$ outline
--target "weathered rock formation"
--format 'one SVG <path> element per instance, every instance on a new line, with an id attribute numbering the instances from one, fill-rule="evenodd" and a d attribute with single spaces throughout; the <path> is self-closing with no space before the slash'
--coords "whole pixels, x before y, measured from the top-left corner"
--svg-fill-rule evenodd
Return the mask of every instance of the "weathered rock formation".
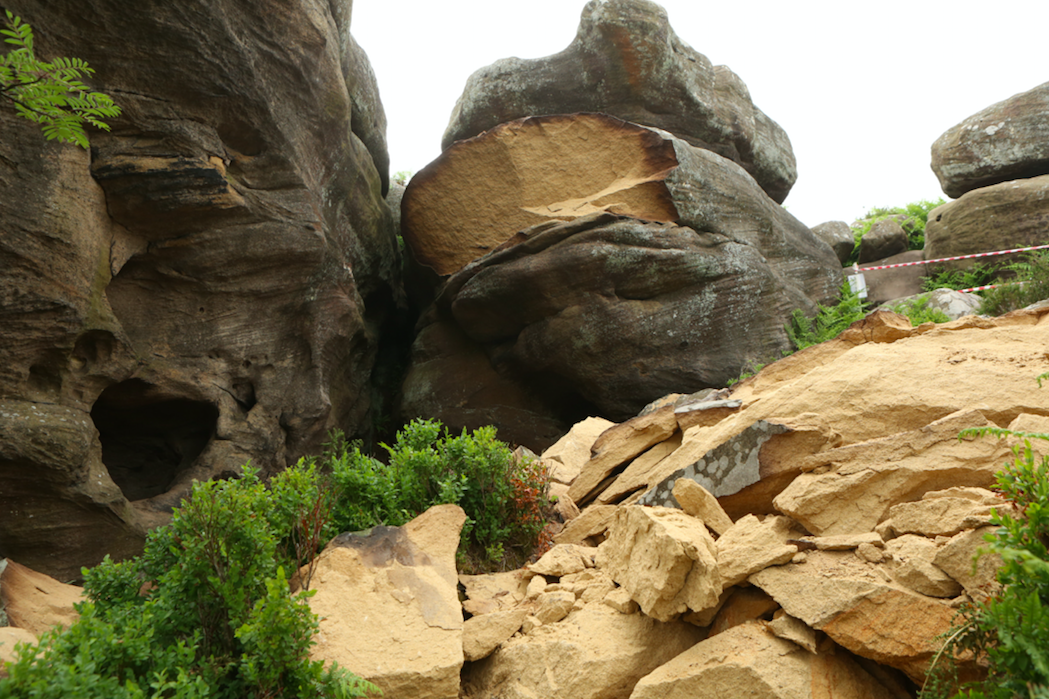
<path id="1" fill-rule="evenodd" d="M 37 51 L 41 56 L 75 55 L 91 61 L 100 83 L 125 110 L 109 133 L 94 133 L 90 152 L 44 141 L 37 127 L 0 109 L 0 229 L 0 477 L 0 553 L 67 580 L 108 552 L 119 558 L 137 550 L 146 526 L 159 522 L 186 492 L 190 481 L 237 471 L 248 459 L 264 470 L 276 469 L 319 447 L 330 427 L 361 433 L 367 424 L 378 330 L 397 298 L 397 248 L 383 196 L 387 175 L 383 113 L 367 59 L 349 34 L 350 3 L 241 4 L 217 2 L 144 7 L 110 0 L 73 3 L 26 0 L 9 7 L 38 29 Z"/>
<path id="2" fill-rule="evenodd" d="M 932 147 L 932 168 L 946 194 L 957 199 L 969 191 L 1012 180 L 1023 179 L 1049 174 L 1049 82 L 995 104 L 969 117 L 940 136 Z"/>
<path id="3" fill-rule="evenodd" d="M 930 213 L 926 229 L 925 258 L 931 259 L 1039 245 L 1046 242 L 1046 231 L 1049 221 L 1049 174 L 1035 177 L 1000 183 L 969 191 L 956 200 L 934 209 Z M 965 265 L 964 261 L 943 265 Z M 994 262 L 999 262 L 1004 258 L 990 258 Z"/>
<path id="4" fill-rule="evenodd" d="M 457 143 L 413 178 L 404 196 L 402 226 L 405 240 L 416 259 L 448 277 L 421 322 L 404 391 L 403 413 L 434 415 L 456 426 L 482 417 L 513 430 L 513 415 L 524 416 L 513 436 L 528 437 L 523 424 L 536 424 L 540 431 L 523 441 L 533 447 L 546 446 L 587 410 L 621 420 L 668 391 L 721 386 L 746 366 L 779 354 L 789 344 L 783 327 L 793 308 L 814 310 L 816 302 L 830 302 L 840 286 L 840 266 L 830 248 L 760 190 L 743 170 L 728 160 L 668 135 L 602 115 L 581 114 L 531 118 L 503 125 L 476 138 Z"/>
<path id="5" fill-rule="evenodd" d="M 456 140 L 471 138 L 498 125 L 524 117 L 579 112 L 603 112 L 631 122 L 669 131 L 695 146 L 708 149 L 742 166 L 777 203 L 782 203 L 797 178 L 796 165 L 789 139 L 781 127 L 753 105 L 745 83 L 725 66 L 714 66 L 673 32 L 664 9 L 649 0 L 593 0 L 584 7 L 578 33 L 572 44 L 559 54 L 535 60 L 504 58 L 472 75 L 456 105 L 441 145 L 446 149 Z"/>
<path id="6" fill-rule="evenodd" d="M 1046 193 L 1049 183 L 1049 82 L 991 106 L 965 120 L 942 135 L 932 146 L 932 166 L 945 193 L 958 199 L 931 211 L 926 229 L 925 260 L 1044 244 L 1049 213 Z M 942 264 L 948 268 L 972 265 L 970 260 Z M 1016 261 L 1016 255 L 989 259 L 997 263 Z"/>

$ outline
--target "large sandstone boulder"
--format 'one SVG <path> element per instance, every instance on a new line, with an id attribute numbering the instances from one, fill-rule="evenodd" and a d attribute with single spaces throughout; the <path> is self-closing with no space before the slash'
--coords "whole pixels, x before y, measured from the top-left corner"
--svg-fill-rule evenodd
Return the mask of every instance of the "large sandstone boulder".
<path id="1" fill-rule="evenodd" d="M 504 699 L 627 699 L 638 680 L 702 639 L 704 631 L 686 622 L 660 622 L 639 613 L 626 614 L 603 604 L 589 604 L 559 622 L 540 626 L 525 635 L 515 636 L 489 657 L 467 666 L 463 674 L 465 696 L 479 699 L 498 696 Z"/>
<path id="2" fill-rule="evenodd" d="M 721 699 L 725 697 L 759 697 L 771 699 L 822 699 L 826 697 L 845 699 L 891 699 L 896 696 L 861 667 L 847 652 L 828 643 L 818 652 L 810 652 L 793 642 L 779 638 L 759 622 L 750 621 L 704 640 L 640 680 L 629 699 L 664 699 L 668 697 L 687 697 L 691 699 Z"/>
<path id="3" fill-rule="evenodd" d="M 1040 414 L 1045 399 L 1033 377 L 1049 369 L 1043 350 L 1049 340 L 1049 309 L 1038 309 L 991 320 L 970 316 L 949 323 L 912 328 L 906 319 L 881 310 L 855 324 L 836 339 L 804 350 L 771 365 L 734 388 L 732 397 L 741 401 L 743 407 L 710 426 L 687 429 L 680 447 L 653 467 L 639 485 L 647 490 L 639 503 L 675 507 L 672 490 L 679 477 L 691 477 L 717 496 L 728 514 L 736 518 L 748 512 L 774 512 L 772 501 L 805 468 L 817 468 L 828 449 L 845 448 L 843 454 L 868 447 L 851 445 L 923 428 L 958 411 L 980 409 L 976 424 L 1008 425 L 1021 414 Z M 971 459 L 972 485 L 986 485 L 991 472 L 1002 462 L 1000 447 L 988 441 L 980 457 Z M 910 491 L 917 500 L 925 491 L 947 488 L 949 477 Z M 946 431 L 941 438 L 945 448 L 956 443 Z M 616 478 L 603 487 L 616 488 Z"/>
<path id="4" fill-rule="evenodd" d="M 459 694 L 459 672 L 464 660 L 463 639 L 463 615 L 458 596 L 455 554 L 466 515 L 455 504 L 434 507 L 402 527 L 377 527 L 368 534 L 344 534 L 333 540 L 316 560 L 312 580 L 316 594 L 308 600 L 311 608 L 322 619 L 312 655 L 316 659 L 335 662 L 379 686 L 386 695 L 408 699 L 456 699 Z"/>
<path id="5" fill-rule="evenodd" d="M 146 8 L 112 0 L 43 2 L 20 2 L 19 14 L 38 29 L 37 54 L 83 56 L 97 71 L 97 87 L 112 94 L 125 111 L 108 133 L 93 133 L 90 152 L 44 140 L 37 127 L 0 108 L 0 229 L 0 395 L 18 405 L 0 412 L 0 434 L 11 435 L 0 458 L 0 552 L 68 580 L 109 551 L 121 557 L 135 549 L 146 527 L 163 521 L 195 479 L 233 473 L 246 461 L 271 472 L 318 448 L 330 427 L 363 434 L 370 423 L 371 377 L 379 329 L 397 297 L 397 252 L 383 193 L 386 185 L 385 121 L 368 60 L 349 34 L 350 4 L 193 2 Z M 28 425 L 49 431 L 56 454 L 42 457 L 44 444 L 24 431 Z M 33 407 L 47 414 L 26 424 Z"/>
<path id="6" fill-rule="evenodd" d="M 956 200 L 934 209 L 928 215 L 924 253 L 926 260 L 1039 245 L 1046 242 L 1045 231 L 1049 221 L 1049 174 L 1026 179 L 1003 182 L 970 191 Z M 1000 263 L 1016 256 L 989 258 L 985 261 Z M 967 262 L 942 263 L 946 266 L 964 266 Z"/>
<path id="7" fill-rule="evenodd" d="M 39 636 L 57 626 L 68 627 L 80 617 L 74 605 L 84 601 L 83 588 L 67 584 L 8 559 L 0 570 L 0 609 L 5 613 L 9 624 Z"/>
<path id="8" fill-rule="evenodd" d="M 503 59 L 472 74 L 456 105 L 441 145 L 446 149 L 456 140 L 471 138 L 502 123 L 529 116 L 578 112 L 602 112 L 633 122 L 666 130 L 701 148 L 707 148 L 742 165 L 777 203 L 782 203 L 796 179 L 796 165 L 789 139 L 781 127 L 754 106 L 744 82 L 725 66 L 715 67 L 673 32 L 664 9 L 649 0 L 593 0 L 584 7 L 578 33 L 572 44 L 559 54 L 534 60 Z"/>
<path id="9" fill-rule="evenodd" d="M 945 193 L 955 199 L 969 191 L 1006 181 L 1049 174 L 1049 82 L 1025 92 L 1012 96 L 969 117 L 940 136 L 932 147 L 932 167 Z"/>

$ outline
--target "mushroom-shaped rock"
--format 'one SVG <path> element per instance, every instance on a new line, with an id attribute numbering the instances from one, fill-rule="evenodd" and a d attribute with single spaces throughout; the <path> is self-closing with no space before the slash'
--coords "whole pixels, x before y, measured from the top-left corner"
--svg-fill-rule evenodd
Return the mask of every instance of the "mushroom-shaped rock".
<path id="1" fill-rule="evenodd" d="M 782 203 L 797 177 L 795 159 L 788 137 L 781 127 L 754 106 L 745 83 L 726 66 L 716 66 L 673 33 L 665 9 L 647 0 L 593 0 L 585 6 L 576 38 L 568 48 L 553 56 L 530 60 L 505 58 L 472 74 L 454 109 L 441 146 L 447 150 L 454 141 L 473 137 L 502 123 L 531 115 L 576 112 L 600 112 L 669 131 L 694 145 L 709 149 L 742 165 L 775 201 Z"/>

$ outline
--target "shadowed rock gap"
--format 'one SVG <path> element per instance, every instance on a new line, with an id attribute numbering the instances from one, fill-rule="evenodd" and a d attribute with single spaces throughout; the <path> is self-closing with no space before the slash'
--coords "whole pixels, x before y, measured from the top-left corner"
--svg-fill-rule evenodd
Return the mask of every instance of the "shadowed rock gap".
<path id="1" fill-rule="evenodd" d="M 204 449 L 214 434 L 218 413 L 217 407 L 207 402 L 176 398 L 158 398 L 150 395 L 150 385 L 136 378 L 109 387 L 103 392 L 91 410 L 91 417 L 99 433 L 102 449 L 102 459 L 111 477 L 129 501 L 143 500 L 166 492 L 179 473 L 189 468 Z"/>

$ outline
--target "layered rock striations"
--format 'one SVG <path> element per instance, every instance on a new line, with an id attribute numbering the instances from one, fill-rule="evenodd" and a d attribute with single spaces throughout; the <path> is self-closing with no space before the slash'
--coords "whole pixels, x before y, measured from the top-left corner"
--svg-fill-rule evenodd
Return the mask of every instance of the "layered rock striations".
<path id="1" fill-rule="evenodd" d="M 135 550 L 146 527 L 161 521 L 186 492 L 190 481 L 236 472 L 247 461 L 268 472 L 318 448 L 332 426 L 357 434 L 368 425 L 378 333 L 399 294 L 396 244 L 383 196 L 386 186 L 385 120 L 368 60 L 349 34 L 350 5 L 305 2 L 243 6 L 226 2 L 134 7 L 111 1 L 40 3 L 27 0 L 13 8 L 38 31 L 38 54 L 83 56 L 97 71 L 99 86 L 125 109 L 109 133 L 93 133 L 91 151 L 45 142 L 36 127 L 0 110 L 4 138 L 0 146 L 0 324 L 4 329 L 0 352 L 0 552 L 68 580 L 107 551 L 119 556 Z"/>

